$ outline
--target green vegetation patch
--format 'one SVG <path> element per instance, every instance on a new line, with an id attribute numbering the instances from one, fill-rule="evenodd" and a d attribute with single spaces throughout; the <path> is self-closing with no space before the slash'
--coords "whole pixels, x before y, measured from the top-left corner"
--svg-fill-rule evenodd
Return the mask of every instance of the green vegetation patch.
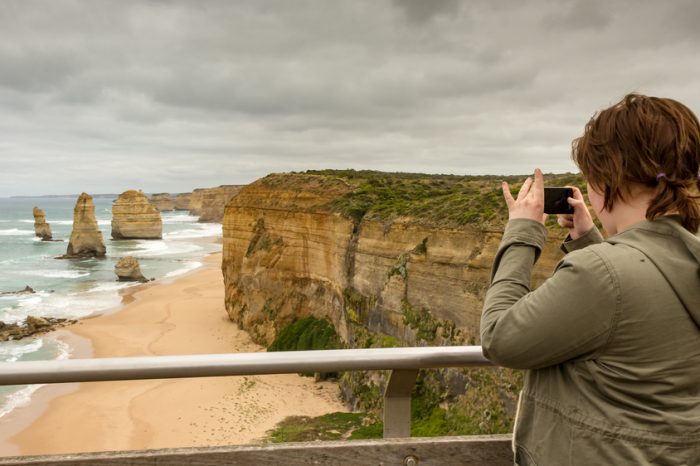
<path id="1" fill-rule="evenodd" d="M 527 176 L 480 176 L 434 175 L 407 173 L 393 173 L 363 170 L 319 170 L 306 172 L 297 176 L 319 175 L 344 181 L 354 188 L 341 196 L 319 207 L 342 213 L 358 222 L 364 218 L 382 220 L 406 216 L 418 223 L 446 227 L 459 227 L 470 225 L 481 228 L 488 227 L 501 227 L 507 219 L 507 211 L 499 183 L 503 180 L 508 181 L 515 194 Z M 545 174 L 546 186 L 558 186 L 575 185 L 584 190 L 586 184 L 579 175 L 568 173 L 563 175 Z"/>
<path id="2" fill-rule="evenodd" d="M 292 416 L 286 418 L 267 434 L 266 441 L 270 443 L 297 442 L 323 440 L 378 438 L 382 436 L 382 425 L 375 416 L 362 413 L 350 413 L 336 412 L 312 418 L 307 416 Z"/>
<path id="3" fill-rule="evenodd" d="M 405 253 L 397 256 L 397 264 L 389 269 L 387 274 L 387 278 L 390 278 L 395 275 L 399 275 L 405 282 L 408 276 L 407 265 L 410 260 L 410 254 Z"/>
<path id="4" fill-rule="evenodd" d="M 276 338 L 268 348 L 269 352 L 278 351 L 293 351 L 316 350 L 335 349 L 343 347 L 341 340 L 330 322 L 324 319 L 320 319 L 313 317 L 306 317 L 295 322 L 283 328 L 278 334 Z"/>
<path id="5" fill-rule="evenodd" d="M 477 368 L 479 369 L 421 370 L 412 393 L 411 406 L 411 437 L 424 437 L 466 435 L 482 435 L 512 432 L 517 397 L 522 385 L 522 372 L 503 368 Z M 368 382 L 361 372 L 352 372 L 343 376 L 352 374 L 359 389 L 359 407 L 368 412 L 348 413 L 334 413 L 314 418 L 299 416 L 289 417 L 268 434 L 267 442 L 275 442 L 349 439 L 382 438 L 383 424 L 380 419 L 382 406 L 382 396 L 378 386 Z M 462 374 L 465 386 L 464 394 L 449 400 L 442 389 L 445 377 L 454 376 L 455 372 Z"/>
<path id="6" fill-rule="evenodd" d="M 416 310 L 405 298 L 402 302 L 402 310 L 405 324 L 416 331 L 416 340 L 423 340 L 429 343 L 433 342 L 435 340 L 440 323 L 436 318 L 434 318 L 428 309 L 424 307 Z"/>

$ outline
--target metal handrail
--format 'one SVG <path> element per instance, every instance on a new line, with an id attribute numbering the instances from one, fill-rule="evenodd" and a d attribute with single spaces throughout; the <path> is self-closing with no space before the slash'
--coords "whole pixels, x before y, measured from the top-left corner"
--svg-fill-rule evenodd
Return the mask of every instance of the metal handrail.
<path id="1" fill-rule="evenodd" d="M 474 367 L 493 365 L 483 355 L 481 346 L 450 346 L 446 347 L 411 347 L 391 348 L 244 353 L 130 357 L 8 362 L 0 363 L 0 385 L 40 384 L 173 378 L 251 375 L 369 370 L 392 370 L 384 394 L 384 437 L 410 437 L 410 426 L 411 392 L 419 370 L 423 368 Z"/>
<path id="2" fill-rule="evenodd" d="M 130 357 L 7 362 L 0 363 L 0 385 L 38 384 L 196 377 L 254 375 L 312 372 L 327 372 L 369 370 L 406 370 L 427 368 L 488 366 L 492 364 L 484 357 L 480 346 L 447 346 L 443 347 L 416 347 L 276 352 Z"/>

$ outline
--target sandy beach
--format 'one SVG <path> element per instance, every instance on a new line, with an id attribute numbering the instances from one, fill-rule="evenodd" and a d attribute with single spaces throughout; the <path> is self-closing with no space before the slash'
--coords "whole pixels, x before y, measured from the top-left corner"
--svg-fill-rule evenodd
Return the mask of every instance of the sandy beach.
<path id="1" fill-rule="evenodd" d="M 0 449 L 2 455 L 30 455 L 98 451 L 241 444 L 255 442 L 285 417 L 291 415 L 315 416 L 330 412 L 347 410 L 339 400 L 337 385 L 328 382 L 314 383 L 312 379 L 291 374 L 287 375 L 87 383 L 41 388 L 31 406 L 19 409 L 0 419 L 0 437 L 5 431 L 4 444 Z M 206 257 L 202 268 L 179 278 L 154 282 L 131 289 L 124 297 L 124 305 L 114 312 L 83 320 L 68 328 L 63 337 L 73 345 L 91 341 L 91 347 L 75 352 L 72 357 L 85 357 L 87 350 L 94 357 L 242 352 L 265 351 L 229 320 L 224 308 L 224 286 L 220 269 L 221 253 Z"/>

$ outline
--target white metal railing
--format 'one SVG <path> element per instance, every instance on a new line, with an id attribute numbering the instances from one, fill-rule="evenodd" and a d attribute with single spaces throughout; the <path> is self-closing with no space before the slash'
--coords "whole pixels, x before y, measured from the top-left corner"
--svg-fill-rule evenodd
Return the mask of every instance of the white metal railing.
<path id="1" fill-rule="evenodd" d="M 10 362 L 0 363 L 0 385 L 40 384 L 174 378 L 255 375 L 311 372 L 329 372 L 367 370 L 392 370 L 384 395 L 384 438 L 410 436 L 410 395 L 420 368 L 469 367 L 490 366 L 490 362 L 484 357 L 480 346 L 450 346 L 445 347 L 425 347 L 272 352 L 105 358 Z"/>

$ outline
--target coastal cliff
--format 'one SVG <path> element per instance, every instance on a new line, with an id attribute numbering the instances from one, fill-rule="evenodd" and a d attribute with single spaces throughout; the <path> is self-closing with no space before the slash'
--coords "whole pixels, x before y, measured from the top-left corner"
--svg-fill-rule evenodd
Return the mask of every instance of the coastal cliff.
<path id="1" fill-rule="evenodd" d="M 199 214 L 199 222 L 206 223 L 221 223 L 223 219 L 225 206 L 230 200 L 234 196 L 239 192 L 242 186 L 232 185 L 223 185 L 218 187 L 205 189 L 201 195 L 201 202 Z"/>
<path id="2" fill-rule="evenodd" d="M 161 212 L 171 211 L 175 210 L 175 201 L 169 193 L 154 193 L 148 197 L 151 204 Z"/>
<path id="3" fill-rule="evenodd" d="M 484 294 L 488 285 L 491 263 L 500 241 L 504 215 L 491 199 L 500 194 L 499 184 L 477 179 L 466 179 L 462 195 L 475 197 L 474 203 L 490 211 L 487 221 L 479 214 L 475 215 L 471 203 L 466 212 L 453 212 L 459 219 L 447 218 L 430 209 L 421 214 L 388 216 L 352 203 L 361 181 L 334 176 L 330 174 L 289 174 L 271 175 L 243 188 L 228 204 L 223 224 L 224 245 L 223 272 L 226 285 L 226 307 L 231 319 L 242 325 L 259 343 L 269 345 L 281 329 L 296 319 L 307 316 L 329 319 L 345 342 L 351 347 L 358 346 L 356 327 L 389 336 L 408 345 L 478 343 L 478 326 Z M 562 255 L 559 249 L 562 232 L 552 233 L 534 272 L 535 285 L 547 278 Z M 426 175 L 417 179 L 417 191 L 450 191 L 439 184 L 443 179 Z M 484 204 L 479 200 L 486 195 L 490 201 Z M 436 189 L 431 189 L 431 182 L 437 182 Z"/>
<path id="4" fill-rule="evenodd" d="M 167 193 L 155 193 L 149 196 L 149 201 L 161 212 L 174 211 L 189 211 L 191 202 L 191 193 L 179 193 L 174 195 Z"/>
<path id="5" fill-rule="evenodd" d="M 173 200 L 174 210 L 183 211 L 187 211 L 190 209 L 191 197 L 191 193 L 179 193 L 175 195 Z"/>
<path id="6" fill-rule="evenodd" d="M 230 318 L 250 333 L 257 342 L 266 346 L 271 343 L 279 330 L 297 318 L 309 315 L 329 318 L 346 335 L 343 310 L 343 290 L 349 285 L 346 259 L 353 237 L 353 220 L 317 207 L 345 194 L 352 188 L 343 181 L 310 176 L 286 176 L 282 175 L 263 178 L 243 188 L 227 205 L 223 225 L 223 259 L 222 264 L 226 293 L 226 308 Z"/>
<path id="7" fill-rule="evenodd" d="M 189 193 L 182 193 L 174 195 L 167 193 L 155 193 L 148 197 L 150 201 L 160 212 L 164 212 L 176 210 L 187 210 L 191 215 L 199 217 L 199 222 L 206 223 L 221 223 L 223 219 L 225 204 L 238 192 L 242 186 L 238 185 L 221 185 L 221 186 L 209 188 L 198 188 Z"/>
<path id="8" fill-rule="evenodd" d="M 134 190 L 127 190 L 121 194 L 114 202 L 112 208 L 111 236 L 115 239 L 158 239 L 162 238 L 162 222 L 159 210 L 153 206 L 143 192 Z"/>
<path id="9" fill-rule="evenodd" d="M 188 208 L 190 215 L 195 216 L 200 216 L 202 209 L 202 199 L 204 194 L 207 190 L 207 188 L 195 188 L 190 194 Z"/>

